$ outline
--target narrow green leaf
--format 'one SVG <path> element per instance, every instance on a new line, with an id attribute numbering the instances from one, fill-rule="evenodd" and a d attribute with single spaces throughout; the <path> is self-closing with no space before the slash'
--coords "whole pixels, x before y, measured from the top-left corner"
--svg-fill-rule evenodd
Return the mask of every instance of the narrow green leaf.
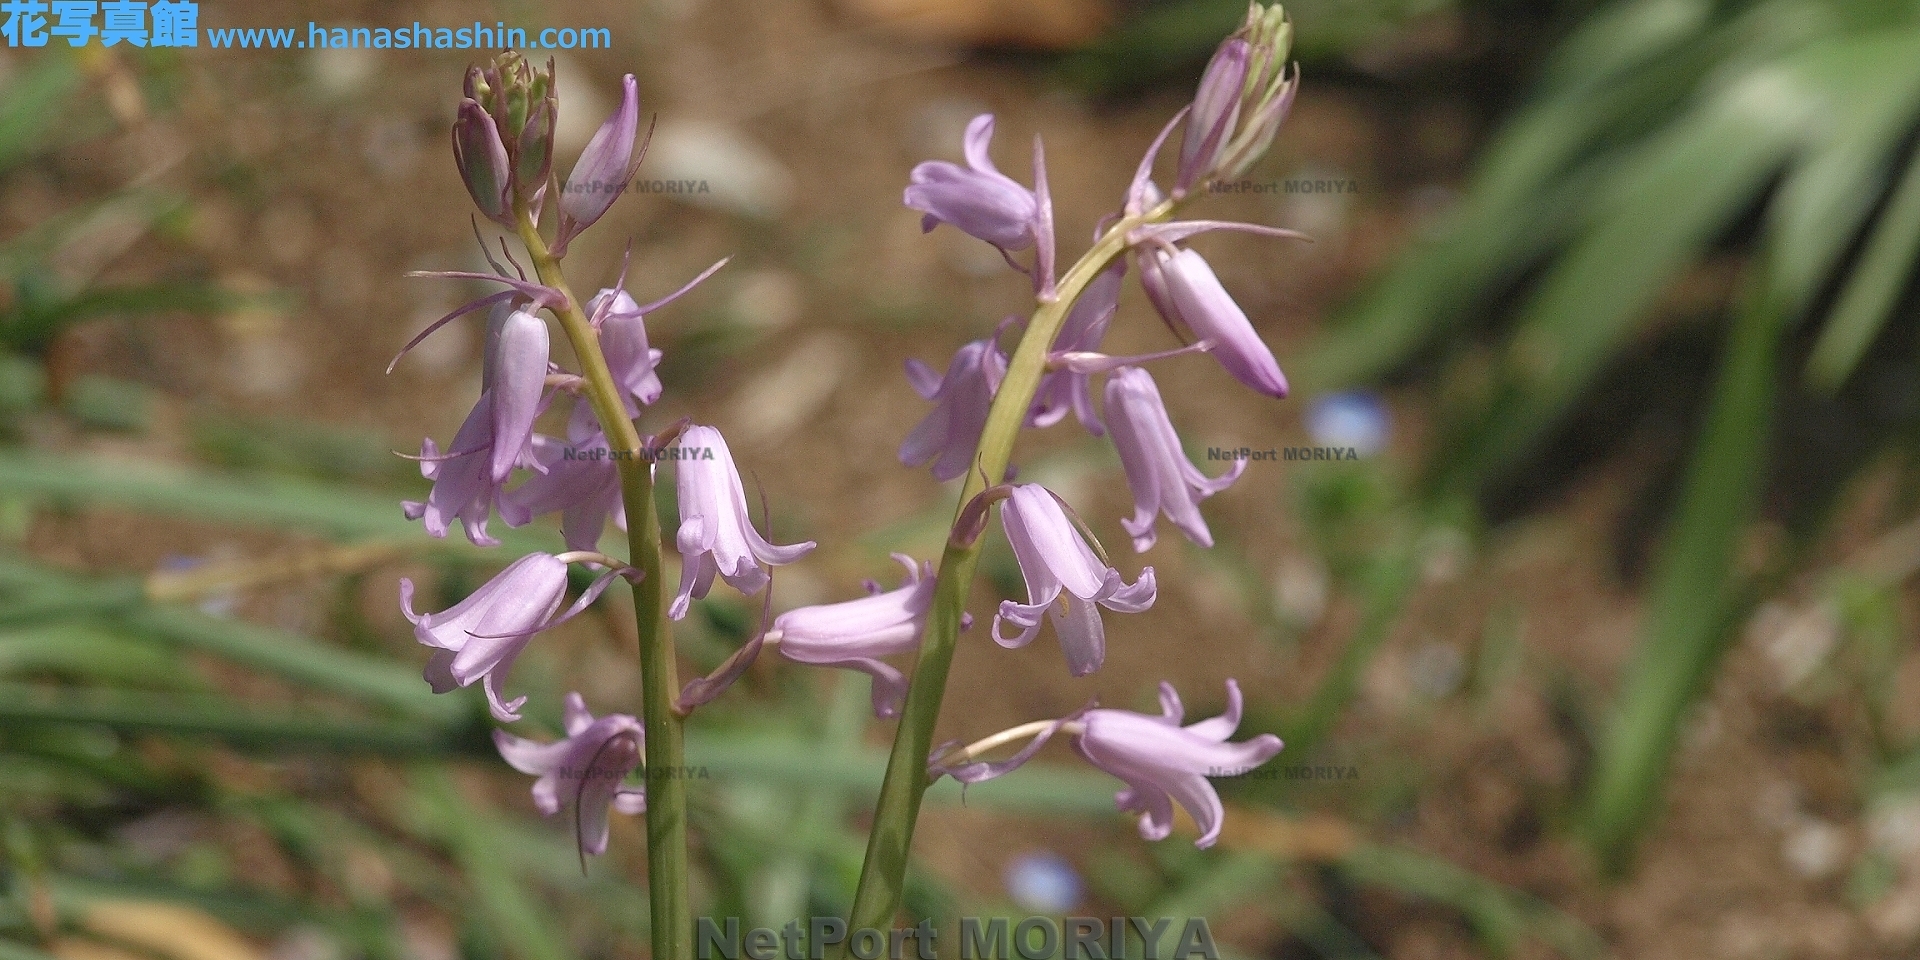
<path id="1" fill-rule="evenodd" d="M 0 676 L 14 677 L 28 674 L 51 673 L 125 685 L 192 688 L 201 684 L 175 656 L 91 622 L 61 622 L 37 626 L 0 630 Z"/>
<path id="2" fill-rule="evenodd" d="M 1337 661 L 1317 687 L 1303 710 L 1280 733 L 1290 757 L 1309 758 L 1356 695 L 1361 676 L 1398 621 L 1412 588 L 1417 585 L 1421 550 L 1404 535 L 1399 542 L 1388 545 L 1374 559 L 1362 587 L 1363 619 L 1343 647 Z"/>
<path id="3" fill-rule="evenodd" d="M 1383 886 L 1450 906 L 1463 914 L 1486 945 L 1497 954 L 1509 953 L 1523 937 L 1532 936 L 1572 960 L 1587 960 L 1607 955 L 1605 944 L 1585 925 L 1543 902 L 1436 857 L 1409 850 L 1363 843 L 1338 861 L 1339 869 L 1357 882 Z"/>
<path id="4" fill-rule="evenodd" d="M 414 667 L 329 647 L 303 636 L 234 619 L 212 617 L 183 607 L 148 606 L 129 612 L 123 619 L 128 628 L 155 639 L 208 653 L 318 691 L 353 697 L 440 725 L 451 725 L 470 714 L 475 706 L 472 696 L 434 694 Z"/>
<path id="5" fill-rule="evenodd" d="M 1791 315 L 1804 310 L 1857 234 L 1894 171 L 1889 169 L 1920 107 L 1920 32 L 1900 30 L 1841 39 L 1812 48 L 1787 64 L 1822 102 L 1822 122 L 1809 128 L 1814 141 L 1786 178 L 1768 209 L 1772 276 L 1778 285 L 1777 295 Z M 1830 320 L 1825 335 L 1834 339 L 1837 328 Z"/>
<path id="6" fill-rule="evenodd" d="M 471 696 L 439 696 L 432 693 L 413 666 L 330 647 L 302 635 L 227 618 L 213 617 L 185 607 L 142 603 L 138 581 L 82 577 L 18 561 L 0 559 L 0 585 L 26 591 L 54 613 L 90 612 L 111 618 L 138 636 L 208 653 L 318 691 L 360 699 L 443 725 L 454 724 L 475 709 Z M 20 619 L 18 609 L 0 600 L 0 625 Z"/>
<path id="7" fill-rule="evenodd" d="M 292 527 L 345 540 L 379 537 L 437 543 L 454 551 L 468 552 L 465 539 L 454 533 L 443 541 L 427 541 L 418 523 L 404 519 L 396 497 L 283 477 L 224 473 L 168 467 L 150 463 L 58 456 L 16 449 L 0 449 L 0 488 L 16 495 L 35 495 L 84 503 L 104 504 L 223 523 Z M 558 548 L 557 531 L 545 528 L 491 529 L 502 541 L 502 557 Z"/>
<path id="8" fill-rule="evenodd" d="M 1743 598 L 1735 568 L 1737 547 L 1756 508 L 1764 475 L 1784 312 L 1764 271 L 1751 278 L 1718 377 L 1711 408 L 1682 489 L 1679 505 L 1656 563 L 1642 636 L 1600 743 L 1582 824 L 1585 837 L 1606 866 L 1617 871 L 1627 864 L 1634 839 L 1653 812 L 1686 712 L 1708 686 Z"/>
<path id="9" fill-rule="evenodd" d="M 77 64 L 70 57 L 48 56 L 40 58 L 0 89 L 0 171 L 5 171 L 36 151 L 48 145 L 51 133 L 64 132 L 61 121 L 68 96 L 81 80 Z"/>
<path id="10" fill-rule="evenodd" d="M 225 698 L 205 695 L 158 694 L 123 690 L 50 691 L 16 684 L 0 684 L 0 728 L 36 725 L 96 725 L 124 733 L 151 733 L 210 739 L 243 748 L 277 751 L 317 751 L 412 756 L 492 755 L 493 746 L 481 724 L 468 728 L 445 728 L 419 723 L 380 723 L 326 719 L 285 711 L 268 712 L 238 708 Z"/>
<path id="11" fill-rule="evenodd" d="M 1915 277 L 1916 260 L 1920 258 L 1920 157 L 1913 159 L 1870 238 L 1858 264 L 1845 285 L 1808 362 L 1807 378 L 1816 389 L 1832 392 L 1839 388 L 1892 315 L 1899 297 Z"/>
<path id="12" fill-rule="evenodd" d="M 1473 414 L 1440 469 L 1435 486 L 1443 492 L 1466 493 L 1529 449 L 1565 412 L 1627 340 L 1669 282 L 1696 259 L 1707 243 L 1749 204 L 1798 141 L 1813 104 L 1787 71 L 1761 68 L 1737 80 L 1695 114 L 1637 152 L 1604 190 L 1601 207 L 1608 211 L 1555 266 L 1524 309 L 1508 354 L 1504 376 L 1488 409 Z"/>

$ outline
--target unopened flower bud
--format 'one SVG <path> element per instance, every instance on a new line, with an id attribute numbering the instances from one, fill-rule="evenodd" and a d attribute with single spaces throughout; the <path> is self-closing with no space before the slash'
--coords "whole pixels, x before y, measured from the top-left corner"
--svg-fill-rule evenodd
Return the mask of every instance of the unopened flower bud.
<path id="1" fill-rule="evenodd" d="M 453 130 L 453 148 L 463 181 L 480 211 L 490 219 L 511 226 L 511 174 L 508 156 L 493 118 L 477 100 L 462 100 Z"/>
<path id="2" fill-rule="evenodd" d="M 1296 83 L 1288 73 L 1286 59 L 1291 45 L 1291 27 L 1281 7 L 1252 4 L 1242 27 L 1220 45 L 1204 74 L 1189 113 L 1174 192 L 1183 196 L 1205 180 L 1239 176 L 1263 155 L 1291 107 Z"/>
<path id="3" fill-rule="evenodd" d="M 639 109 L 636 78 L 630 74 L 623 77 L 622 102 L 593 136 L 566 180 L 560 200 L 560 225 L 555 247 L 563 251 L 568 241 L 594 223 L 611 207 L 635 172 L 644 151 L 637 152 Z"/>

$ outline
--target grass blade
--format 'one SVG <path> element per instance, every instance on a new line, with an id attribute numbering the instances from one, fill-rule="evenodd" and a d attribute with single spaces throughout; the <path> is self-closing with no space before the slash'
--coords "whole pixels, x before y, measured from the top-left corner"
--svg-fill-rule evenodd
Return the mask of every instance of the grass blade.
<path id="1" fill-rule="evenodd" d="M 1770 280 L 1762 273 L 1749 279 L 1747 294 L 1736 319 L 1705 427 L 1682 489 L 1680 503 L 1655 568 L 1641 640 L 1598 748 L 1593 779 L 1582 821 L 1584 837 L 1608 869 L 1618 871 L 1628 863 L 1632 843 L 1653 811 L 1686 712 L 1708 685 L 1730 632 L 1742 594 L 1735 569 L 1736 549 L 1755 511 L 1764 477 L 1764 458 L 1771 420 L 1784 311 L 1772 294 Z"/>

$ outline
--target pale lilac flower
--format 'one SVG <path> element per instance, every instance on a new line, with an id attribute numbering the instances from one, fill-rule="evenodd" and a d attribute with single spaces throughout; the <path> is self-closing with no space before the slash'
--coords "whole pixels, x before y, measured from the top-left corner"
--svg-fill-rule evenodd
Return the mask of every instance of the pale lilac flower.
<path id="1" fill-rule="evenodd" d="M 685 617 L 692 599 L 705 598 L 716 575 L 744 594 L 754 594 L 766 586 L 770 575 L 761 565 L 779 565 L 793 562 L 816 547 L 813 541 L 783 546 L 767 542 L 751 524 L 742 482 L 727 445 L 717 429 L 698 425 L 687 428 L 675 445 L 678 501 L 681 521 L 675 541 L 683 560 L 681 582 L 668 611 L 671 620 Z"/>
<path id="2" fill-rule="evenodd" d="M 426 530 L 432 537 L 445 538 L 451 521 L 459 519 L 469 540 L 477 546 L 496 546 L 499 541 L 487 533 L 487 523 L 501 492 L 501 484 L 492 477 L 491 462 L 493 443 L 492 394 L 484 392 L 452 439 L 450 452 L 442 456 L 432 438 L 423 439 L 420 457 L 422 475 L 434 483 L 426 501 L 404 501 L 403 514 L 410 520 L 422 520 Z"/>
<path id="3" fill-rule="evenodd" d="M 562 187 L 559 224 L 555 245 L 556 252 L 563 252 L 570 240 L 598 220 L 626 188 L 645 153 L 643 144 L 637 153 L 639 109 L 636 78 L 630 74 L 623 77 L 621 103 L 591 138 Z"/>
<path id="4" fill-rule="evenodd" d="M 645 788 L 626 785 L 625 780 L 640 763 L 644 753 L 644 727 L 631 715 L 611 714 L 595 719 L 577 692 L 569 692 L 565 704 L 565 739 L 545 744 L 494 731 L 494 739 L 501 756 L 514 769 L 537 777 L 531 791 L 537 809 L 548 817 L 571 808 L 581 854 L 602 855 L 608 843 L 610 809 L 632 816 L 646 812 Z"/>
<path id="5" fill-rule="evenodd" d="M 503 722 L 516 721 L 525 697 L 505 701 L 502 688 L 512 665 L 534 635 L 578 613 L 595 599 L 614 575 L 610 572 L 598 579 L 563 617 L 554 617 L 566 593 L 568 562 L 554 555 L 534 552 L 517 560 L 458 604 L 440 613 L 417 614 L 413 608 L 414 586 L 409 578 L 400 580 L 401 605 L 420 643 L 434 648 L 423 675 L 436 694 L 481 681 L 493 715 Z"/>
<path id="6" fill-rule="evenodd" d="M 490 467 L 493 481 L 504 484 L 515 466 L 538 468 L 531 448 L 534 424 L 543 408 L 550 350 L 549 335 L 545 322 L 530 310 L 512 310 L 496 333 L 490 330 L 491 368 L 493 379 L 484 385 L 491 409 L 493 431 Z"/>
<path id="7" fill-rule="evenodd" d="M 1177 801 L 1191 816 L 1201 831 L 1195 847 L 1208 848 L 1218 839 L 1225 813 L 1209 776 L 1241 776 L 1279 754 L 1283 746 L 1279 737 L 1267 733 L 1239 743 L 1227 742 L 1240 723 L 1244 701 L 1236 680 L 1226 680 L 1228 704 L 1224 715 L 1183 726 L 1183 706 L 1171 683 L 1160 683 L 1161 716 L 1123 710 L 1097 709 L 1087 711 L 1082 719 L 1085 731 L 1073 742 L 1077 752 L 1100 769 L 1124 781 L 1129 788 L 1116 794 L 1116 805 L 1124 812 L 1138 813 L 1141 837 L 1155 842 L 1169 836 L 1172 826 L 1172 803 Z"/>
<path id="8" fill-rule="evenodd" d="M 1125 271 L 1125 259 L 1116 258 L 1113 265 L 1091 280 L 1065 316 L 1051 351 L 1057 353 L 1091 353 L 1098 350 L 1117 308 Z M 1060 421 L 1070 409 L 1082 425 L 1095 436 L 1103 435 L 1104 429 L 1094 409 L 1090 386 L 1091 375 L 1070 370 L 1052 370 L 1043 375 L 1028 421 L 1035 427 L 1046 427 Z"/>
<path id="9" fill-rule="evenodd" d="M 1168 324 L 1212 343 L 1211 352 L 1228 372 L 1245 385 L 1272 397 L 1285 398 L 1289 384 L 1273 355 L 1236 302 L 1232 299 L 1202 256 L 1190 248 L 1175 248 L 1169 243 L 1147 242 L 1135 248 L 1135 257 L 1140 268 L 1142 287 Z M 1194 223 L 1170 225 L 1177 230 L 1197 232 L 1212 225 Z"/>
<path id="10" fill-rule="evenodd" d="M 656 372 L 664 353 L 649 346 L 642 308 L 624 289 L 610 288 L 601 290 L 588 302 L 587 313 L 595 319 L 604 356 L 616 382 L 622 390 L 623 401 L 630 417 L 639 415 L 638 405 L 649 405 L 658 400 L 664 388 Z"/>
<path id="11" fill-rule="evenodd" d="M 1172 833 L 1172 803 L 1177 802 L 1190 814 L 1201 832 L 1195 846 L 1205 849 L 1218 841 L 1225 811 L 1209 777 L 1241 777 L 1276 756 L 1284 746 L 1277 736 L 1263 733 L 1243 742 L 1228 742 L 1242 720 L 1243 697 L 1235 679 L 1226 680 L 1227 711 L 1221 716 L 1183 726 L 1184 710 L 1176 691 L 1168 682 L 1159 684 L 1161 715 L 1088 707 L 1051 721 L 1038 721 L 1007 730 L 956 751 L 957 743 L 942 744 L 929 759 L 929 777 L 950 775 L 967 786 L 1002 776 L 1027 763 L 1055 734 L 1065 731 L 1074 736 L 1074 750 L 1101 770 L 1124 781 L 1128 788 L 1115 795 L 1119 810 L 1140 814 L 1139 827 L 1143 839 L 1158 841 Z M 1028 744 L 1006 760 L 989 762 L 975 759 L 981 754 L 1016 740 L 1030 738 Z"/>
<path id="12" fill-rule="evenodd" d="M 800 608 L 786 612 L 774 620 L 769 642 L 777 638 L 781 655 L 796 662 L 864 671 L 872 677 L 872 702 L 875 715 L 884 719 L 897 716 L 906 691 L 906 681 L 901 671 L 877 658 L 917 649 L 936 586 L 933 565 L 897 553 L 892 556 L 906 567 L 908 574 L 898 589 L 881 593 L 874 584 L 871 596 L 849 601 Z"/>
<path id="13" fill-rule="evenodd" d="M 921 361 L 907 360 L 908 382 L 919 395 L 935 403 L 934 409 L 910 431 L 900 449 L 899 460 L 909 466 L 919 466 L 933 461 L 932 475 L 943 482 L 965 475 L 974 458 L 993 397 L 1006 371 L 1007 361 L 992 338 L 966 344 L 954 355 L 943 378 Z"/>
<path id="14" fill-rule="evenodd" d="M 1042 612 L 1050 613 L 1072 676 L 1084 676 L 1096 670 L 1104 660 L 1104 629 L 1096 604 L 1121 613 L 1137 613 L 1151 606 L 1156 595 L 1153 567 L 1145 567 L 1134 584 L 1126 584 L 1118 571 L 1099 559 L 1051 492 L 1037 484 L 1014 485 L 1002 509 L 1002 524 L 1026 582 L 1029 598 L 1027 605 L 1004 599 L 992 627 L 995 641 L 1004 647 L 1015 648 L 1029 644 L 1039 632 Z M 1008 638 L 1001 633 L 1002 620 L 1021 628 L 1021 633 Z"/>
<path id="15" fill-rule="evenodd" d="M 923 229 L 928 232 L 943 221 L 1006 252 L 1033 246 L 1041 211 L 1037 195 L 997 170 L 988 153 L 994 126 L 992 114 L 980 114 L 968 124 L 964 141 L 965 168 L 947 161 L 928 161 L 915 166 L 904 194 L 904 205 L 923 212 Z"/>
<path id="16" fill-rule="evenodd" d="M 498 507 L 501 518 L 511 527 L 524 526 L 537 516 L 557 512 L 561 513 L 561 531 L 570 550 L 594 551 L 609 517 L 621 531 L 627 528 L 618 467 L 605 437 L 594 428 L 578 439 L 564 442 L 552 437 L 536 436 L 533 441 L 533 453 L 544 473 L 538 473 L 520 486 L 499 495 Z"/>
<path id="17" fill-rule="evenodd" d="M 1195 543 L 1211 548 L 1213 539 L 1196 503 L 1231 486 L 1245 468 L 1246 461 L 1237 459 L 1221 477 L 1209 479 L 1187 459 L 1152 376 L 1138 367 L 1123 367 L 1115 371 L 1105 386 L 1105 417 L 1135 502 L 1135 515 L 1121 521 L 1139 553 L 1147 551 L 1156 543 L 1155 520 L 1162 512 Z"/>

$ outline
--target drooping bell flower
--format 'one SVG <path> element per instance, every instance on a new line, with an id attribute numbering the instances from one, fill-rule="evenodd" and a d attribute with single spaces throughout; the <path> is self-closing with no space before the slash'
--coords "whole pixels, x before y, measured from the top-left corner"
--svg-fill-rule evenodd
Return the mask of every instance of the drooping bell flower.
<path id="1" fill-rule="evenodd" d="M 569 241 L 602 217 L 627 186 L 645 154 L 644 144 L 639 144 L 639 105 L 636 78 L 629 73 L 622 78 L 622 101 L 591 138 L 563 185 L 559 208 L 559 228 L 554 246 L 556 253 L 564 253 Z"/>
<path id="2" fill-rule="evenodd" d="M 1166 838 L 1172 829 L 1172 803 L 1176 801 L 1189 813 L 1201 832 L 1194 845 L 1205 850 L 1217 841 L 1224 819 L 1224 808 L 1208 776 L 1239 776 L 1270 760 L 1284 748 L 1279 737 L 1266 733 L 1242 742 L 1228 742 L 1240 723 L 1244 701 L 1236 680 L 1227 679 L 1228 710 L 1220 716 L 1183 726 L 1183 706 L 1172 684 L 1160 683 L 1161 716 L 1111 709 L 1092 709 L 1083 716 L 1084 732 L 1073 742 L 1077 751 L 1093 765 L 1125 782 L 1128 788 L 1115 795 L 1119 810 L 1139 814 L 1140 835 L 1151 842 Z"/>
<path id="3" fill-rule="evenodd" d="M 489 464 L 493 481 L 503 484 L 516 466 L 537 468 L 539 464 L 532 451 L 533 426 L 542 410 L 550 351 L 549 332 L 544 321 L 530 310 L 512 310 L 496 333 L 489 330 L 492 380 L 484 385 L 489 395 L 494 436 Z"/>
<path id="4" fill-rule="evenodd" d="M 1113 265 L 1090 281 L 1068 312 L 1054 341 L 1053 353 L 1090 353 L 1098 350 L 1118 306 L 1126 264 L 1124 259 L 1116 258 Z M 1082 425 L 1095 436 L 1103 435 L 1104 429 L 1094 409 L 1090 386 L 1091 375 L 1067 370 L 1052 370 L 1043 375 L 1028 421 L 1035 427 L 1046 427 L 1058 422 L 1071 410 Z"/>
<path id="5" fill-rule="evenodd" d="M 945 222 L 1006 252 L 1034 246 L 1041 209 L 1035 193 L 998 171 L 988 154 L 994 127 L 993 114 L 980 114 L 969 123 L 964 140 L 965 168 L 947 161 L 927 161 L 914 166 L 904 196 L 905 206 L 923 212 L 923 230 L 928 231 Z"/>
<path id="6" fill-rule="evenodd" d="M 1145 567 L 1134 584 L 1126 584 L 1120 573 L 1097 556 L 1051 492 L 1036 483 L 1012 486 L 1001 511 L 1002 525 L 1023 574 L 1030 600 L 1025 604 L 1003 599 L 993 625 L 994 640 L 1005 648 L 1024 647 L 1038 635 L 1043 612 L 1052 619 L 1072 676 L 1085 676 L 1098 668 L 1104 660 L 1104 629 L 1097 606 L 1123 613 L 1138 613 L 1150 607 L 1156 597 L 1153 567 Z M 1021 629 L 1012 637 L 1002 635 L 1002 620 Z"/>
<path id="7" fill-rule="evenodd" d="M 1200 832 L 1195 847 L 1208 848 L 1217 841 L 1224 821 L 1224 808 L 1209 778 L 1243 776 L 1282 751 L 1282 740 L 1268 733 L 1240 742 L 1228 742 L 1240 723 L 1244 702 L 1236 680 L 1227 679 L 1228 710 L 1220 716 L 1183 726 L 1184 710 L 1176 690 L 1164 681 L 1159 686 L 1162 713 L 1158 716 L 1125 710 L 1086 708 L 1052 721 L 1035 721 L 989 737 L 960 749 L 945 745 L 928 760 L 931 777 L 950 775 L 969 785 L 996 778 L 1022 766 L 1057 732 L 1072 734 L 1075 751 L 1099 769 L 1124 781 L 1128 788 L 1116 794 L 1116 806 L 1123 812 L 1138 813 L 1141 837 L 1154 842 L 1171 835 L 1174 801 L 1191 815 Z M 1030 738 L 1029 744 L 1007 760 L 988 763 L 976 758 L 1005 744 Z"/>
<path id="8" fill-rule="evenodd" d="M 503 723 L 517 721 L 525 696 L 507 701 L 502 689 L 513 664 L 534 635 L 579 613 L 597 597 L 614 575 L 612 570 L 600 577 L 562 617 L 554 617 L 566 593 L 568 564 L 563 557 L 535 552 L 517 560 L 456 605 L 440 613 L 416 613 L 413 608 L 414 586 L 409 578 L 400 580 L 401 606 L 420 643 L 434 648 L 423 675 L 436 694 L 482 681 L 492 714 Z"/>
<path id="9" fill-rule="evenodd" d="M 646 799 L 643 787 L 626 785 L 626 779 L 638 766 L 644 754 L 644 727 L 635 717 L 621 713 L 594 718 L 577 692 L 568 693 L 565 703 L 565 739 L 543 744 L 495 730 L 494 739 L 501 756 L 513 769 L 537 777 L 531 792 L 537 809 L 548 817 L 569 809 L 575 824 L 577 844 L 583 856 L 604 854 L 609 836 L 609 810 L 633 816 L 645 812 Z"/>
<path id="10" fill-rule="evenodd" d="M 624 289 L 610 288 L 602 290 L 589 301 L 587 313 L 596 320 L 602 350 L 615 382 L 620 386 L 629 417 L 638 416 L 640 405 L 651 405 L 664 391 L 656 369 L 663 356 L 662 350 L 650 347 L 641 306 Z"/>
<path id="11" fill-rule="evenodd" d="M 716 575 L 744 594 L 753 595 L 767 585 L 769 575 L 763 565 L 779 565 L 793 562 L 816 547 L 812 540 L 785 546 L 769 543 L 752 526 L 740 476 L 721 433 L 711 426 L 690 426 L 671 449 L 675 464 L 680 523 L 675 541 L 683 560 L 681 582 L 668 611 L 671 620 L 684 618 L 692 600 L 706 597 Z"/>
<path id="12" fill-rule="evenodd" d="M 404 501 L 403 514 L 410 520 L 421 520 L 427 532 L 436 539 L 446 537 L 451 520 L 459 520 L 468 539 L 477 546 L 495 546 L 500 542 L 485 529 L 502 489 L 492 474 L 493 426 L 492 397 L 484 392 L 454 436 L 449 453 L 442 455 L 431 437 L 423 440 L 420 457 L 422 475 L 434 483 L 426 501 Z"/>
<path id="13" fill-rule="evenodd" d="M 1196 503 L 1231 486 L 1246 467 L 1245 460 L 1236 460 L 1223 476 L 1208 479 L 1186 456 L 1152 376 L 1138 367 L 1121 367 L 1112 374 L 1105 386 L 1105 417 L 1135 503 L 1135 515 L 1120 521 L 1139 552 L 1145 552 L 1156 543 L 1155 520 L 1162 512 L 1191 540 L 1202 547 L 1212 547 L 1213 539 Z"/>
<path id="14" fill-rule="evenodd" d="M 532 451 L 544 473 L 537 473 L 521 485 L 500 495 L 498 505 L 501 518 L 509 527 L 522 527 L 538 516 L 557 512 L 561 514 L 561 531 L 570 550 L 594 551 L 609 518 L 622 531 L 627 527 L 617 462 L 613 459 L 607 439 L 594 428 L 582 437 L 563 442 L 555 438 L 535 435 Z"/>
<path id="15" fill-rule="evenodd" d="M 774 620 L 767 642 L 777 642 L 781 655 L 795 662 L 863 671 L 872 677 L 872 703 L 875 715 L 883 719 L 897 716 L 906 691 L 906 681 L 901 671 L 877 658 L 917 649 L 936 585 L 932 564 L 894 553 L 894 558 L 905 566 L 908 573 L 899 588 L 881 593 L 874 584 L 870 596 L 854 600 L 799 608 L 782 614 Z"/>
<path id="16" fill-rule="evenodd" d="M 1006 371 L 1007 361 L 992 338 L 969 343 L 958 349 L 942 378 L 924 363 L 910 359 L 907 363 L 908 380 L 915 391 L 936 405 L 907 435 L 898 454 L 903 465 L 918 466 L 933 461 L 932 474 L 937 480 L 948 481 L 964 475 L 970 467 L 984 428 L 991 402 Z"/>
<path id="17" fill-rule="evenodd" d="M 1283 399 L 1288 393 L 1288 383 L 1272 353 L 1201 255 L 1190 248 L 1175 248 L 1169 243 L 1147 242 L 1135 248 L 1135 258 L 1140 270 L 1142 286 L 1166 323 L 1212 343 L 1211 353 L 1234 378 L 1265 395 Z M 1184 228 L 1205 227 L 1197 224 L 1179 224 Z"/>

